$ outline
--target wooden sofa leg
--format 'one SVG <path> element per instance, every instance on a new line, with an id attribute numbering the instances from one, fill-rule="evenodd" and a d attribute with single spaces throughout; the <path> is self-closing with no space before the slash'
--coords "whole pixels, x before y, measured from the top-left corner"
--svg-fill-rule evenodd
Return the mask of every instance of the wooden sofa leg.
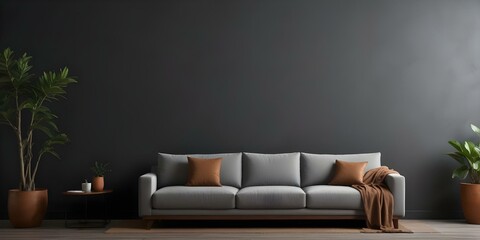
<path id="1" fill-rule="evenodd" d="M 149 219 L 147 220 L 143 220 L 145 221 L 146 229 L 146 230 L 150 230 L 154 222 L 154 220 Z"/>
<path id="2" fill-rule="evenodd" d="M 393 219 L 394 228 L 397 229 L 399 228 L 399 219 L 397 218 L 398 219 Z"/>

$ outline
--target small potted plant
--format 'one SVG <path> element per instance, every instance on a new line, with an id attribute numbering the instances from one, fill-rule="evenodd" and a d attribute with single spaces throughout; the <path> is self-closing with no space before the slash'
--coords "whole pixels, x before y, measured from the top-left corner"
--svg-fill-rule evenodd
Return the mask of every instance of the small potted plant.
<path id="1" fill-rule="evenodd" d="M 100 192 L 103 191 L 104 187 L 104 177 L 105 173 L 110 172 L 110 170 L 108 167 L 109 163 L 99 162 L 95 161 L 94 165 L 91 168 L 94 174 L 94 176 L 92 180 L 92 191 L 96 192 Z"/>
<path id="2" fill-rule="evenodd" d="M 461 183 L 460 187 L 461 193 L 461 203 L 466 222 L 474 224 L 480 224 L 480 208 L 477 207 L 480 202 L 480 143 L 476 144 L 471 141 L 465 141 L 461 143 L 455 140 L 452 140 L 448 143 L 455 148 L 456 152 L 448 153 L 448 155 L 458 162 L 461 165 L 453 171 L 452 178 L 457 177 L 461 179 L 465 179 L 468 177 L 469 181 L 466 183 Z M 471 123 L 471 128 L 476 134 L 480 136 L 480 129 Z"/>
<path id="3" fill-rule="evenodd" d="M 87 193 L 91 192 L 91 182 L 90 184 L 86 178 L 83 184 L 82 182 L 82 191 Z"/>

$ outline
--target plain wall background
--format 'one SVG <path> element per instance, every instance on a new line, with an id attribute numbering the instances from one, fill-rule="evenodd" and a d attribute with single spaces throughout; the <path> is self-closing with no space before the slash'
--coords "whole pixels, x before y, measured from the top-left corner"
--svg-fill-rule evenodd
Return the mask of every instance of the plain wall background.
<path id="1" fill-rule="evenodd" d="M 112 201 L 113 218 L 137 217 L 137 178 L 156 162 L 156 152 L 185 153 L 234 152 L 245 151 L 268 153 L 299 151 L 318 153 L 337 153 L 382 152 L 382 163 L 399 171 L 407 180 L 407 218 L 461 217 L 458 181 L 450 178 L 455 162 L 444 155 L 451 150 L 446 141 L 452 139 L 475 139 L 468 123 L 480 123 L 480 1 L 397 1 L 393 0 L 365 1 L 276 1 L 272 0 L 214 1 L 199 0 L 143 1 L 72 1 L 1 1 L 0 6 L 0 48 L 10 47 L 18 53 L 27 52 L 32 55 L 35 73 L 67 66 L 80 82 L 68 89 L 68 100 L 55 105 L 61 129 L 69 134 L 72 142 L 59 148 L 63 160 L 47 159 L 40 166 L 37 186 L 49 188 L 49 218 L 62 217 L 63 205 L 62 191 L 79 188 L 84 178 L 91 178 L 90 167 L 95 160 L 111 162 L 113 171 L 106 176 L 106 187 L 115 190 Z M 7 190 L 17 186 L 19 174 L 14 133 L 2 125 L 0 132 L 0 217 L 6 218 Z"/>

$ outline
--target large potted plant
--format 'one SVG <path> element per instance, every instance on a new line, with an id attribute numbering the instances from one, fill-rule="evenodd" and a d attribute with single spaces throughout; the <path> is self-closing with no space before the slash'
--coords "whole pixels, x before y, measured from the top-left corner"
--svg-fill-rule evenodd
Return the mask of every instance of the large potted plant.
<path id="1" fill-rule="evenodd" d="M 37 78 L 31 73 L 30 56 L 24 54 L 16 58 L 12 50 L 7 48 L 1 53 L 0 60 L 0 123 L 8 125 L 14 131 L 18 149 L 18 162 L 20 166 L 20 178 L 18 189 L 9 190 L 8 197 L 8 213 L 11 224 L 15 227 L 35 227 L 41 225 L 48 203 L 48 194 L 47 189 L 39 188 L 35 185 L 35 179 L 41 160 L 48 155 L 60 158 L 55 151 L 55 145 L 64 144 L 68 141 L 67 135 L 60 132 L 55 123 L 56 116 L 47 105 L 64 98 L 66 93 L 65 89 L 69 84 L 77 82 L 69 74 L 68 68 L 61 69 L 57 72 L 45 72 Z"/>
<path id="2" fill-rule="evenodd" d="M 461 183 L 460 187 L 461 193 L 461 203 L 466 222 L 474 224 L 480 224 L 480 209 L 478 206 L 480 203 L 480 143 L 476 144 L 471 141 L 465 141 L 462 143 L 453 139 L 448 143 L 457 151 L 447 154 L 457 161 L 461 165 L 453 171 L 452 178 L 457 177 L 461 179 L 465 179 L 468 177 L 468 183 Z M 471 123 L 471 128 L 476 134 L 480 136 L 480 128 L 472 124 Z"/>

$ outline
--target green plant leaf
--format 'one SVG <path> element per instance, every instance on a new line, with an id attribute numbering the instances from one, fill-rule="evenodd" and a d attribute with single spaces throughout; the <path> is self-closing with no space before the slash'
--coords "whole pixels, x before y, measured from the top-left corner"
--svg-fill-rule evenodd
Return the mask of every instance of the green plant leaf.
<path id="1" fill-rule="evenodd" d="M 471 128 L 473 131 L 474 132 L 479 135 L 480 135 L 480 128 L 479 128 L 473 124 L 469 125 L 471 126 Z"/>
<path id="2" fill-rule="evenodd" d="M 54 131 L 58 132 L 58 126 L 52 121 L 45 121 L 45 123 L 49 125 Z"/>
<path id="3" fill-rule="evenodd" d="M 468 142 L 466 140 L 463 147 L 464 151 L 465 150 L 469 153 L 467 154 L 471 154 L 471 153 Z"/>
<path id="4" fill-rule="evenodd" d="M 45 126 L 41 125 L 38 125 L 34 126 L 34 128 L 39 130 L 45 134 L 50 138 L 52 138 L 54 135 L 52 131 L 52 130 Z"/>
<path id="5" fill-rule="evenodd" d="M 466 141 L 467 146 L 468 144 L 468 149 L 472 158 L 479 158 L 479 152 L 477 150 L 476 146 L 473 142 L 469 141 Z"/>
<path id="6" fill-rule="evenodd" d="M 479 170 L 480 165 L 480 161 L 477 161 L 472 163 L 472 168 L 477 171 Z"/>
<path id="7" fill-rule="evenodd" d="M 69 140 L 66 134 L 62 133 L 63 134 L 59 134 L 49 139 L 48 142 L 50 146 L 57 144 L 64 144 L 69 141 Z"/>
<path id="8" fill-rule="evenodd" d="M 15 112 L 13 109 L 8 109 L 10 110 L 0 112 L 0 119 L 5 119 L 3 120 L 7 121 L 13 122 L 13 120 Z"/>
<path id="9" fill-rule="evenodd" d="M 448 153 L 447 155 L 454 159 L 458 162 L 463 165 L 464 163 L 465 165 L 465 158 L 461 153 L 457 152 L 451 152 L 453 153 Z"/>
<path id="10" fill-rule="evenodd" d="M 465 156 L 465 158 L 469 161 L 471 161 L 472 157 L 469 147 L 469 145 L 467 141 L 465 141 L 464 144 L 459 144 L 460 149 L 460 153 Z"/>
<path id="11" fill-rule="evenodd" d="M 35 109 L 36 106 L 35 105 L 32 100 L 27 100 L 23 102 L 19 105 L 19 109 Z"/>
<path id="12" fill-rule="evenodd" d="M 462 166 L 457 168 L 453 171 L 452 178 L 457 177 L 461 179 L 465 179 L 467 177 L 468 173 L 469 170 L 467 166 Z"/>
<path id="13" fill-rule="evenodd" d="M 455 140 L 450 140 L 448 143 L 457 150 L 457 151 L 462 152 L 462 150 L 460 142 L 459 142 Z"/>
<path id="14" fill-rule="evenodd" d="M 59 157 L 58 153 L 56 153 L 56 152 L 52 150 L 53 151 L 48 151 L 46 152 L 58 159 L 60 159 L 60 155 Z"/>
<path id="15" fill-rule="evenodd" d="M 92 172 L 96 175 L 94 176 L 104 176 L 105 174 L 106 173 L 112 171 L 108 168 L 109 164 L 107 161 L 107 163 L 99 162 L 95 161 L 92 167 L 91 168 Z"/>

